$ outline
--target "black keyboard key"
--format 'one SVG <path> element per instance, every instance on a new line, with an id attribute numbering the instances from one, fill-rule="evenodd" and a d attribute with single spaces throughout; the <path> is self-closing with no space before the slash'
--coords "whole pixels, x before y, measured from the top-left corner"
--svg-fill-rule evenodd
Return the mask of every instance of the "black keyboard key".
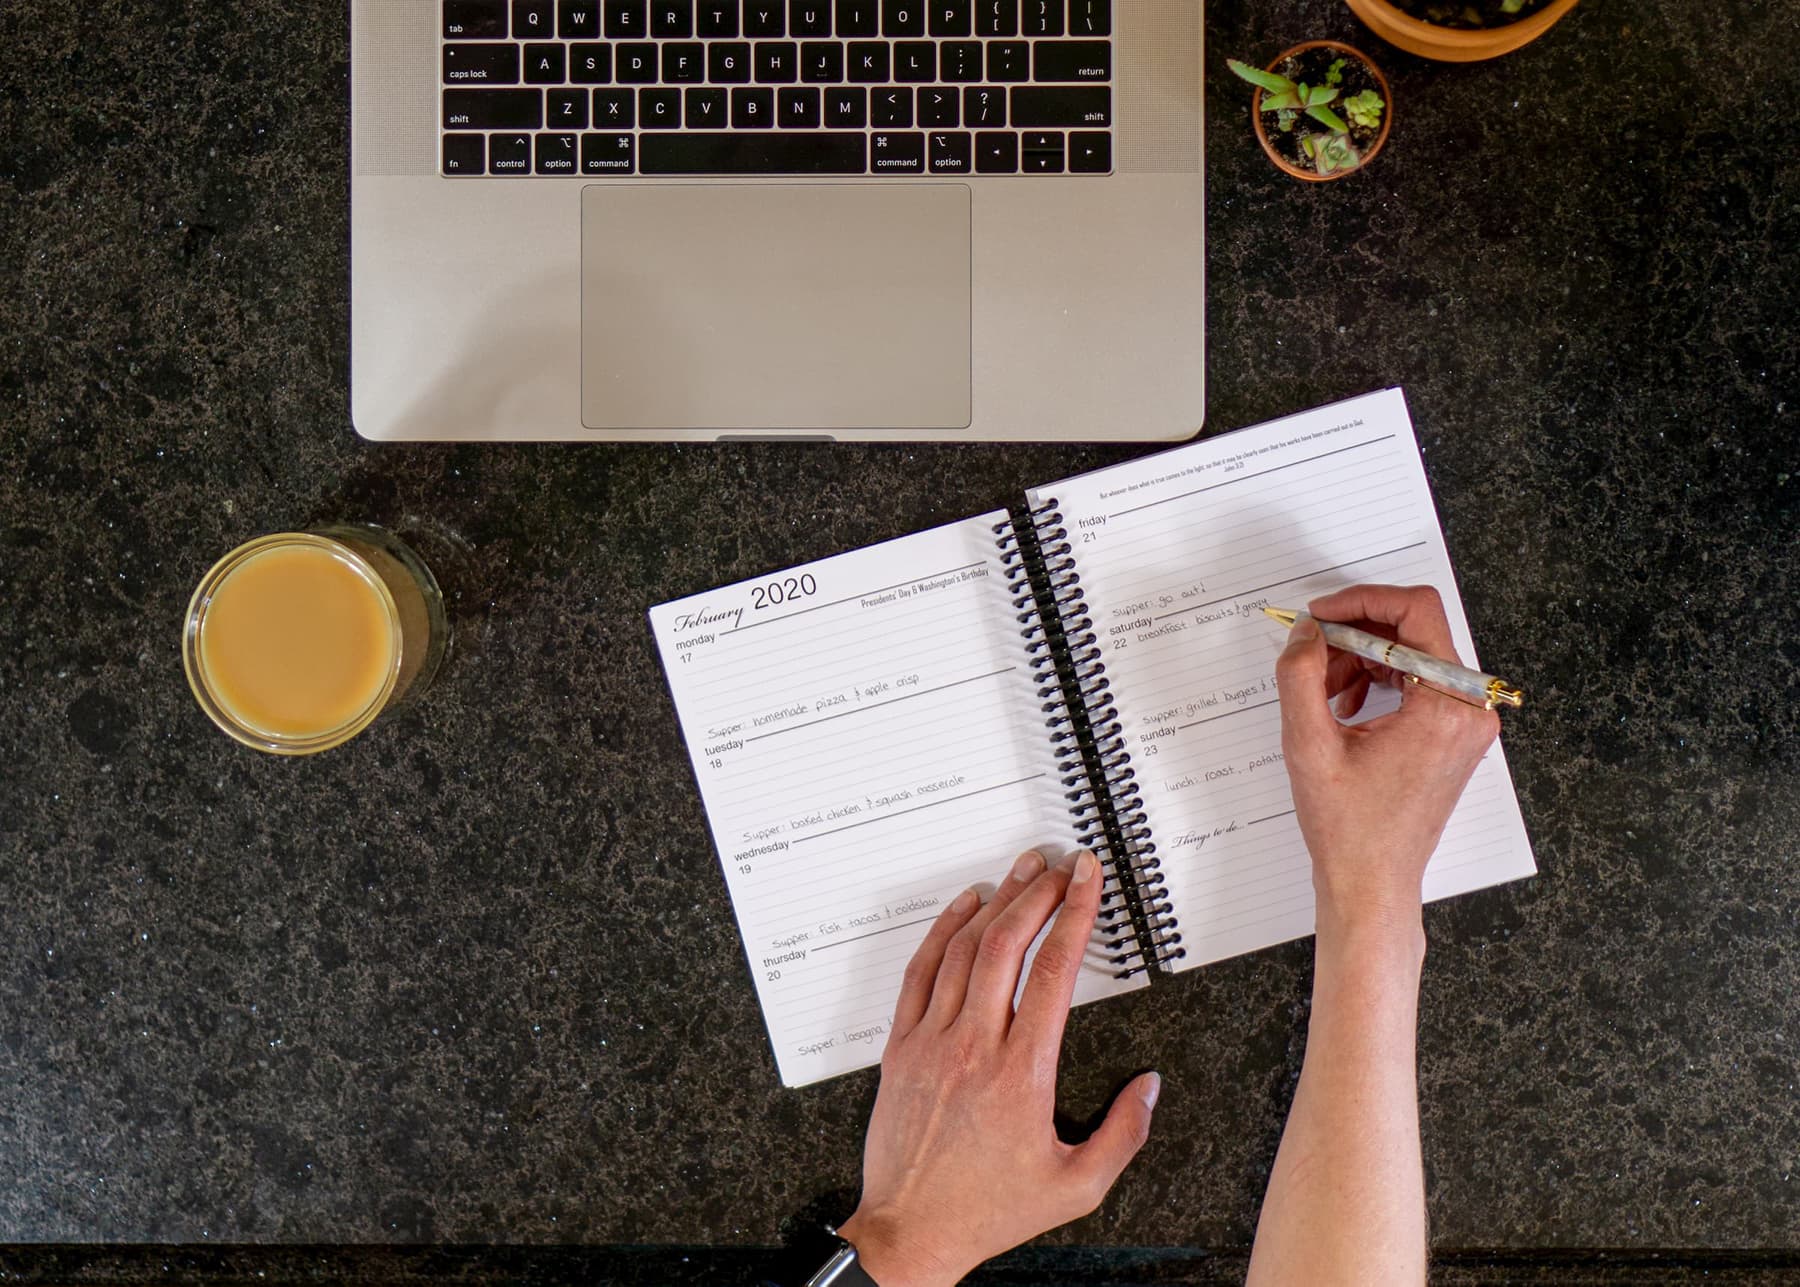
<path id="1" fill-rule="evenodd" d="M 512 36 L 517 40 L 546 39 L 554 37 L 556 33 L 554 0 L 512 0 Z"/>
<path id="2" fill-rule="evenodd" d="M 890 46 L 884 42 L 852 42 L 848 47 L 848 79 L 854 83 L 881 83 L 890 80 Z"/>
<path id="3" fill-rule="evenodd" d="M 706 79 L 705 46 L 697 42 L 672 42 L 662 46 L 662 78 L 666 83 L 681 84 L 702 83 Z"/>
<path id="4" fill-rule="evenodd" d="M 798 37 L 823 37 L 832 35 L 832 23 L 831 0 L 790 0 L 789 21 L 789 34 Z"/>
<path id="5" fill-rule="evenodd" d="M 976 34 L 988 37 L 1010 37 L 1018 34 L 1018 16 L 1019 0 L 976 0 L 975 17 Z"/>
<path id="6" fill-rule="evenodd" d="M 923 36 L 925 32 L 925 16 L 922 6 L 933 0 L 881 0 L 882 10 L 882 31 L 885 36 L 892 37 Z"/>
<path id="7" fill-rule="evenodd" d="M 987 87 L 969 87 L 964 90 L 964 123 L 971 127 L 996 128 L 1006 125 L 1006 92 L 1003 88 Z"/>
<path id="8" fill-rule="evenodd" d="M 650 7 L 651 35 L 656 38 L 671 39 L 687 39 L 693 36 L 693 15 L 692 0 L 651 0 Z"/>
<path id="9" fill-rule="evenodd" d="M 1110 89 L 1102 86 L 1014 87 L 1011 91 L 1012 124 L 1022 128 L 1047 127 L 1110 126 Z"/>
<path id="10" fill-rule="evenodd" d="M 532 134 L 494 134 L 489 137 L 488 158 L 488 170 L 490 174 L 515 176 L 529 174 L 532 166 Z"/>
<path id="11" fill-rule="evenodd" d="M 981 42 L 971 41 L 947 40 L 939 45 L 940 79 L 947 82 L 959 84 L 982 81 L 984 69 L 983 49 Z"/>
<path id="12" fill-rule="evenodd" d="M 752 37 L 779 37 L 785 35 L 785 0 L 744 0 L 743 25 L 744 35 Z"/>
<path id="13" fill-rule="evenodd" d="M 659 60 L 658 46 L 652 43 L 629 43 L 616 46 L 615 59 L 616 80 L 622 84 L 654 84 L 658 80 Z"/>
<path id="14" fill-rule="evenodd" d="M 479 175 L 485 173 L 485 135 L 478 134 L 446 134 L 443 138 L 443 170 L 445 174 L 454 176 Z"/>
<path id="15" fill-rule="evenodd" d="M 988 63 L 987 80 L 999 82 L 1020 82 L 1030 79 L 1030 46 L 1028 42 L 998 40 L 987 43 L 987 55 Z"/>
<path id="16" fill-rule="evenodd" d="M 565 130 L 584 130 L 588 124 L 588 92 L 584 89 L 559 89 L 546 91 L 546 123 L 549 128 Z"/>
<path id="17" fill-rule="evenodd" d="M 909 88 L 886 88 L 873 91 L 871 97 L 871 124 L 878 128 L 905 128 L 913 125 L 913 91 Z"/>
<path id="18" fill-rule="evenodd" d="M 734 129 L 763 129 L 772 128 L 774 111 L 774 90 L 762 88 L 734 88 L 731 92 L 731 124 Z"/>
<path id="19" fill-rule="evenodd" d="M 729 122 L 728 91 L 720 88 L 688 88 L 684 96 L 684 110 L 687 127 L 691 129 L 725 129 Z"/>
<path id="20" fill-rule="evenodd" d="M 777 94 L 777 124 L 784 129 L 817 129 L 820 124 L 820 91 L 816 88 L 783 88 Z"/>
<path id="21" fill-rule="evenodd" d="M 601 33 L 599 13 L 599 0 L 560 0 L 558 11 L 558 34 L 562 39 L 589 40 L 597 38 Z"/>
<path id="22" fill-rule="evenodd" d="M 1068 26 L 1069 34 L 1079 37 L 1106 36 L 1111 34 L 1111 0 L 1069 0 L 1069 17 Z"/>
<path id="23" fill-rule="evenodd" d="M 1111 169 L 1111 135 L 1105 132 L 1076 131 L 1068 135 L 1068 168 L 1071 173 L 1109 173 Z"/>
<path id="24" fill-rule="evenodd" d="M 798 53 L 796 45 L 790 42 L 765 42 L 756 44 L 754 54 L 755 80 L 759 83 L 793 83 L 797 78 Z"/>
<path id="25" fill-rule="evenodd" d="M 879 34 L 876 0 L 835 0 L 835 30 L 839 37 L 872 37 Z"/>
<path id="26" fill-rule="evenodd" d="M 524 47 L 524 79 L 526 84 L 560 84 L 566 82 L 566 46 L 559 43 L 546 44 L 529 44 Z"/>
<path id="27" fill-rule="evenodd" d="M 481 90 L 447 89 L 443 92 L 443 124 L 446 129 L 499 130 L 534 129 L 542 127 L 543 93 L 536 89 L 497 89 Z"/>
<path id="28" fill-rule="evenodd" d="M 572 175 L 577 172 L 578 155 L 576 135 L 568 133 L 544 133 L 535 136 L 536 174 Z"/>
<path id="29" fill-rule="evenodd" d="M 1060 36 L 1063 32 L 1063 0 L 1022 0 L 1023 10 L 1023 34 L 1035 37 Z"/>
<path id="30" fill-rule="evenodd" d="M 443 36 L 450 40 L 487 39 L 504 39 L 508 34 L 507 12 L 505 0 L 443 0 Z"/>
<path id="31" fill-rule="evenodd" d="M 867 91 L 860 87 L 841 87 L 824 90 L 823 123 L 828 128 L 863 129 L 867 123 Z"/>
<path id="32" fill-rule="evenodd" d="M 917 93 L 917 124 L 924 128 L 943 127 L 955 127 L 960 123 L 958 91 L 951 87 L 935 86 L 921 88 Z"/>
<path id="33" fill-rule="evenodd" d="M 936 174 L 967 174 L 973 172 L 973 155 L 971 135 L 966 132 L 951 131 L 947 132 L 933 132 L 928 135 L 928 172 Z"/>
<path id="34" fill-rule="evenodd" d="M 722 42 L 708 45 L 708 79 L 714 83 L 731 84 L 749 83 L 751 72 L 751 46 L 744 42 Z"/>
<path id="35" fill-rule="evenodd" d="M 570 81 L 577 84 L 605 84 L 612 80 L 612 47 L 606 44 L 585 43 L 571 45 L 570 50 Z"/>
<path id="36" fill-rule="evenodd" d="M 1028 132 L 1021 137 L 1021 167 L 1024 173 L 1062 173 L 1064 169 L 1063 135 L 1059 133 Z"/>
<path id="37" fill-rule="evenodd" d="M 609 39 L 642 39 L 648 35 L 647 7 L 649 0 L 605 0 L 603 11 L 605 34 Z"/>
<path id="38" fill-rule="evenodd" d="M 633 135 L 626 133 L 592 133 L 581 136 L 581 173 L 585 176 L 598 176 L 616 174 L 630 174 L 634 168 Z"/>
<path id="39" fill-rule="evenodd" d="M 834 83 L 842 80 L 844 75 L 844 46 L 835 42 L 808 42 L 800 46 L 800 74 L 803 81 L 810 83 Z"/>
<path id="40" fill-rule="evenodd" d="M 1106 81 L 1111 79 L 1112 63 L 1110 41 L 1068 40 L 1064 41 L 1038 41 L 1034 47 L 1034 79 L 1038 81 Z"/>
<path id="41" fill-rule="evenodd" d="M 446 84 L 518 84 L 520 72 L 519 46 L 508 43 L 495 44 L 447 44 L 443 46 L 442 59 L 443 79 Z"/>
<path id="42" fill-rule="evenodd" d="M 624 130 L 635 126 L 635 96 L 630 89 L 593 90 L 592 101 L 592 123 L 598 129 Z"/>
<path id="43" fill-rule="evenodd" d="M 971 11 L 973 0 L 929 0 L 930 6 L 929 30 L 931 35 L 938 37 L 965 37 L 971 34 Z"/>
<path id="44" fill-rule="evenodd" d="M 739 13 L 737 0 L 699 0 L 696 23 L 696 34 L 704 38 L 719 39 L 735 38 L 739 31 Z"/>
<path id="45" fill-rule="evenodd" d="M 904 41 L 894 44 L 894 80 L 906 83 L 927 83 L 937 79 L 937 45 L 928 41 Z"/>
<path id="46" fill-rule="evenodd" d="M 870 136 L 870 151 L 873 174 L 918 174 L 924 171 L 925 136 L 917 133 L 894 133 L 876 132 Z"/>
<path id="47" fill-rule="evenodd" d="M 647 130 L 656 129 L 675 129 L 681 126 L 681 90 L 673 88 L 647 88 L 640 90 L 638 106 L 639 128 Z"/>
<path id="48" fill-rule="evenodd" d="M 797 132 L 750 135 L 727 133 L 676 132 L 641 136 L 639 163 L 641 173 L 670 175 L 705 174 L 861 174 L 866 172 L 865 136 L 860 133 Z M 752 90 L 736 92 L 765 94 L 771 91 Z"/>
<path id="49" fill-rule="evenodd" d="M 977 173 L 1016 173 L 1018 169 L 1018 135 L 1008 131 L 978 133 L 975 138 L 975 165 Z"/>

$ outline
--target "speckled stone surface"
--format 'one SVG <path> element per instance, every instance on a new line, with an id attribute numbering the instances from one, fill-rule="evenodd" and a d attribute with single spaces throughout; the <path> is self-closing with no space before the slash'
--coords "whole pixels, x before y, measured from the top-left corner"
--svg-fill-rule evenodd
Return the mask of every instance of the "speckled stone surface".
<path id="1" fill-rule="evenodd" d="M 1133 454 L 1094 447 L 371 447 L 347 417 L 346 32 L 343 6 L 46 0 L 0 23 L 0 649 L 0 1242 L 774 1244 L 799 1216 L 847 1209 L 874 1073 L 782 1090 L 643 616 L 648 604 L 998 505 L 1021 487 Z M 1492 65 L 1442 68 L 1384 49 L 1326 0 L 1217 0 L 1209 5 L 1210 432 L 1397 382 L 1406 387 L 1477 640 L 1533 697 L 1505 738 L 1542 876 L 1431 910 L 1420 1060 L 1433 1238 L 1445 1248 L 1800 1248 L 1800 522 L 1800 181 L 1784 140 L 1800 84 L 1795 6 L 1589 0 L 1538 44 Z M 259 758 L 213 731 L 187 693 L 176 643 L 185 598 L 211 559 L 252 534 L 349 517 L 410 533 L 446 584 L 457 641 L 430 699 L 341 750 L 303 762 Z M 1302 943 L 1224 964 L 1073 1018 L 1063 1101 L 1081 1118 L 1137 1067 L 1165 1073 L 1154 1139 L 1102 1209 L 1050 1245 L 1244 1247 L 1302 1055 L 1311 947 Z M 1256 149 L 1226 54 L 1260 59 L 1315 35 L 1349 37 L 1377 51 L 1395 83 L 1397 126 L 1383 156 L 1346 183 L 1304 187 L 1278 176 Z"/>

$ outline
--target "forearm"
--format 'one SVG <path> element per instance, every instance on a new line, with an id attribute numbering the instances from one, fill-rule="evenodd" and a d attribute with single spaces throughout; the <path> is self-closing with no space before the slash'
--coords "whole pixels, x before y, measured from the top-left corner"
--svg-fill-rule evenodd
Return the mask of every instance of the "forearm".
<path id="1" fill-rule="evenodd" d="M 1313 1007 L 1302 1074 L 1274 1166 L 1257 1233 L 1249 1279 L 1251 1286 L 1366 1284 L 1386 1286 L 1425 1282 L 1426 1234 L 1416 1089 L 1416 1022 L 1424 939 L 1415 916 L 1384 924 L 1348 924 L 1322 909 L 1317 939 Z"/>

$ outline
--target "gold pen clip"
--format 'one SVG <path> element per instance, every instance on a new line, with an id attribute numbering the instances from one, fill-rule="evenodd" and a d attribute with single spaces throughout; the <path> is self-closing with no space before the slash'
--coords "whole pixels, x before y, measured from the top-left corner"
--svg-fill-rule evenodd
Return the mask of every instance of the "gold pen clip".
<path id="1" fill-rule="evenodd" d="M 1462 694 L 1428 682 L 1415 675 L 1407 674 L 1407 682 L 1483 710 L 1494 710 L 1499 704 L 1518 709 L 1522 704 L 1522 691 L 1507 685 L 1499 679 L 1492 679 L 1486 687 L 1486 701 L 1477 701 Z"/>

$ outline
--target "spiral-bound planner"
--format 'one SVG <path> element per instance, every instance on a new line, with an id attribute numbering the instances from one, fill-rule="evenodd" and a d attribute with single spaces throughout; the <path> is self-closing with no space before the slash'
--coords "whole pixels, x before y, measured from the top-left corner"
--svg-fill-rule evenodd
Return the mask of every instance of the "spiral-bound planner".
<path id="1" fill-rule="evenodd" d="M 1105 866 L 1105 901 L 1076 991 L 1077 1004 L 1144 987 L 1149 979 L 1312 933 L 1314 895 L 1282 758 L 1273 665 L 1286 635 L 1260 608 L 1298 604 L 1352 582 L 1429 583 L 1440 589 L 1463 662 L 1477 664 L 1402 394 L 1388 390 L 1034 489 L 1005 509 L 658 606 L 650 613 L 783 1080 L 795 1086 L 875 1063 L 882 1053 L 904 967 L 932 919 L 966 886 L 992 883 L 1026 847 L 1056 857 L 1089 846 Z M 1502 751 L 1496 743 L 1478 768 L 1430 861 L 1424 891 L 1431 900 L 1532 874 L 1536 870 Z M 1399 698 L 1383 691 L 1358 719 L 1390 710 Z"/>

